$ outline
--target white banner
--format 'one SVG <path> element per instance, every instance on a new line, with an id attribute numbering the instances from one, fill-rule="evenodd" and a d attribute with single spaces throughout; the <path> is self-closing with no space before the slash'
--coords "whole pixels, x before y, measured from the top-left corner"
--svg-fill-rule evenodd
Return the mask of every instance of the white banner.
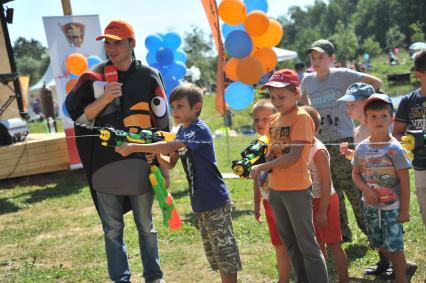
<path id="1" fill-rule="evenodd" d="M 96 37 L 102 34 L 98 15 L 89 15 L 85 16 L 69 16 L 43 17 L 43 21 L 45 29 L 53 76 L 55 80 L 59 106 L 59 114 L 63 121 L 66 135 L 68 137 L 73 135 L 73 122 L 70 118 L 64 106 L 64 102 L 70 85 L 78 79 L 78 76 L 71 74 L 67 68 L 66 60 L 70 54 L 78 53 L 89 59 L 96 56 L 102 60 L 106 60 L 102 41 L 96 41 Z M 70 157 L 71 166 L 75 165 L 80 163 L 76 149 L 74 139 L 67 138 L 67 141 Z"/>

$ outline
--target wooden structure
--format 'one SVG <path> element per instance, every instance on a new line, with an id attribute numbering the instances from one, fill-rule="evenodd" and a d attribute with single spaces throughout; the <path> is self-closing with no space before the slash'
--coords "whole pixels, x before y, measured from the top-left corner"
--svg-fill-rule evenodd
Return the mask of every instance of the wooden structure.
<path id="1" fill-rule="evenodd" d="M 64 170 L 68 170 L 70 165 L 65 132 L 52 134 L 29 134 L 24 142 L 17 143 L 6 146 L 0 146 L 0 180 L 11 178 L 51 172 Z M 3 4 L 13 0 L 0 0 L 0 73 L 7 73 L 16 72 L 16 68 L 11 44 L 8 32 L 6 19 L 3 13 Z M 16 99 L 13 102 L 1 116 L 0 114 L 0 119 L 5 119 L 16 118 L 23 114 L 23 106 L 19 81 L 17 80 L 9 84 L 14 86 L 12 89 L 4 85 L 0 84 L 0 106 L 8 98 L 14 95 Z M 65 14 L 71 14 L 71 6 L 69 0 L 62 0 L 63 8 Z"/>
<path id="2" fill-rule="evenodd" d="M 0 147 L 0 180 L 10 178 L 44 173 L 69 169 L 69 161 L 65 133 L 57 133 L 53 134 L 29 134 L 25 142 L 18 143 L 7 146 Z"/>

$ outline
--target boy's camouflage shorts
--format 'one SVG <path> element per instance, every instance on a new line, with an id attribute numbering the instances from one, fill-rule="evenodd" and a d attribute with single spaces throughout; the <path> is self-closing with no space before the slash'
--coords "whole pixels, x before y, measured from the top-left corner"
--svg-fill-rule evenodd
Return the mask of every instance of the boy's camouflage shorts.
<path id="1" fill-rule="evenodd" d="M 203 242 L 205 253 L 212 269 L 214 270 L 218 270 L 226 274 L 236 273 L 242 269 L 241 264 L 238 247 L 234 236 L 231 215 L 231 205 L 229 204 L 223 207 L 205 212 L 195 213 L 196 219 L 196 224 L 201 234 Z"/>
<path id="2" fill-rule="evenodd" d="M 370 207 L 365 206 L 365 213 L 367 230 L 369 239 L 371 244 L 374 248 L 378 248 L 383 247 L 386 251 L 391 252 L 404 251 L 403 234 L 403 229 L 402 224 L 398 222 L 399 214 L 399 209 L 381 210 L 376 208 Z"/>

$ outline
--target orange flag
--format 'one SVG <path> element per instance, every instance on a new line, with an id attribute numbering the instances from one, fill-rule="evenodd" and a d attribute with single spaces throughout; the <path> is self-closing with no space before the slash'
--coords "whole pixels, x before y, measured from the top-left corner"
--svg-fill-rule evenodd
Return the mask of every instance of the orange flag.
<path id="1" fill-rule="evenodd" d="M 212 33 L 214 39 L 218 54 L 217 74 L 216 83 L 216 110 L 223 115 L 225 114 L 226 108 L 224 97 L 224 67 L 225 63 L 223 47 L 223 43 L 221 38 L 219 21 L 217 4 L 215 0 L 201 0 L 207 17 L 209 22 Z"/>

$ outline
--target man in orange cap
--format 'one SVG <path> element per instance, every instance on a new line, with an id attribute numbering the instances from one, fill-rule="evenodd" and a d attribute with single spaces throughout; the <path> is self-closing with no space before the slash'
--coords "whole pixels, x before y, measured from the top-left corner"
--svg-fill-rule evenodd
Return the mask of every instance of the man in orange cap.
<path id="1" fill-rule="evenodd" d="M 123 214 L 132 209 L 139 236 L 140 253 L 144 270 L 143 275 L 146 282 L 164 282 L 158 253 L 157 234 L 152 221 L 153 192 L 148 177 L 150 167 L 144 155 L 133 154 L 127 157 L 123 157 L 110 148 L 103 146 L 92 126 L 101 127 L 107 126 L 128 131 L 131 126 L 146 128 L 154 127 L 166 131 L 170 131 L 170 117 L 162 80 L 158 71 L 146 66 L 131 56 L 136 42 L 132 26 L 123 20 L 113 20 L 106 27 L 103 35 L 97 37 L 96 40 L 104 40 L 104 47 L 109 60 L 94 67 L 92 71 L 84 73 L 67 97 L 66 106 L 71 118 L 77 123 L 75 127 L 76 135 L 96 135 L 92 137 L 76 139 L 78 150 L 87 175 L 93 198 L 102 222 L 104 233 L 109 275 L 113 282 L 130 282 L 131 275 L 126 247 L 123 238 L 124 221 Z"/>

